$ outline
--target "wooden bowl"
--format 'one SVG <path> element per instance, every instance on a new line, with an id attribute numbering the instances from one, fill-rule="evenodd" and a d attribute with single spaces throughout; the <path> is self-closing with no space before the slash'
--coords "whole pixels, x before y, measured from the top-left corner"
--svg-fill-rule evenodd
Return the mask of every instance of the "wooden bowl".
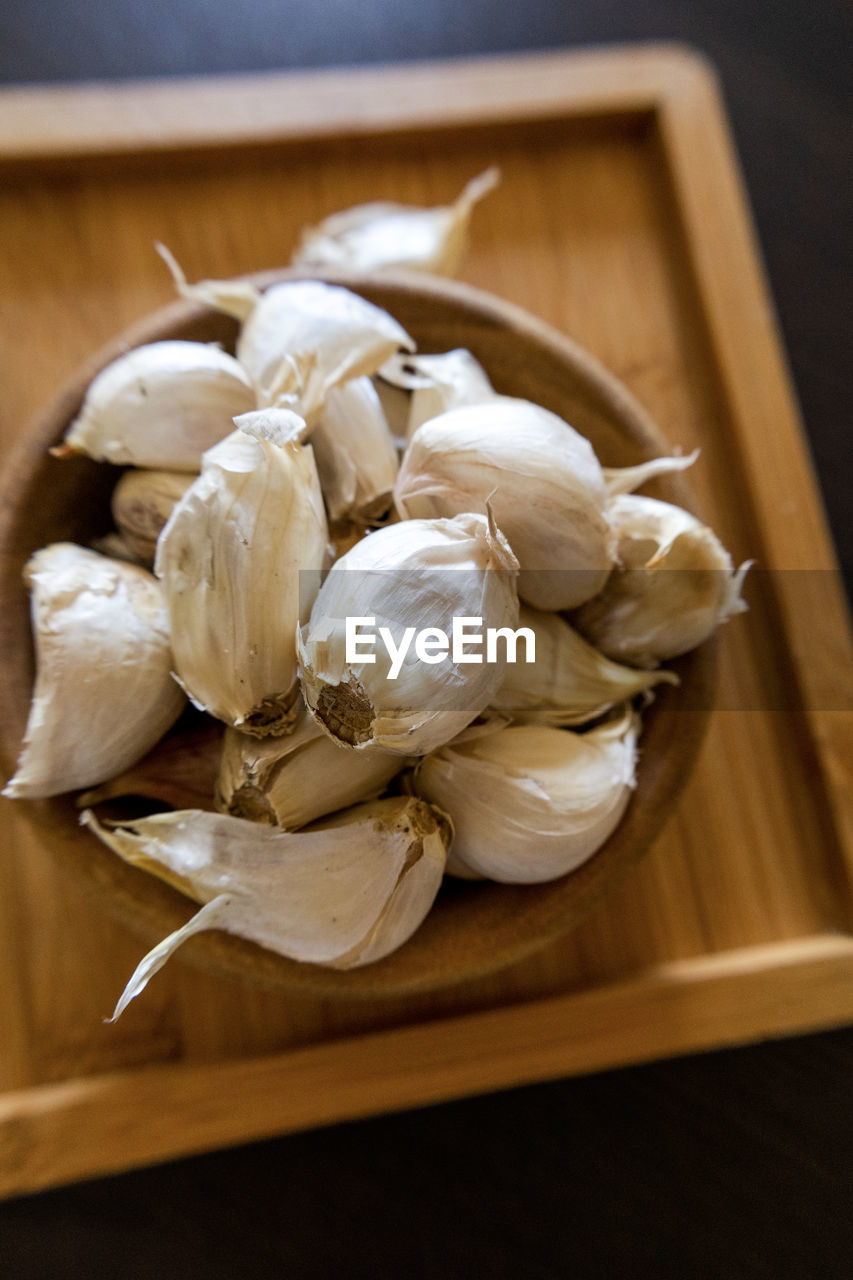
<path id="1" fill-rule="evenodd" d="M 636 789 L 621 824 L 604 846 L 582 867 L 557 881 L 529 887 L 446 880 L 430 915 L 411 940 L 391 956 L 363 969 L 341 972 L 291 961 L 219 931 L 194 936 L 178 954 L 208 969 L 323 998 L 373 999 L 435 989 L 477 978 L 523 959 L 570 930 L 649 848 L 667 818 L 693 766 L 713 696 L 715 669 L 714 645 L 710 643 L 672 664 L 682 678 L 680 687 L 660 686 L 644 723 Z M 0 509 L 0 763 L 7 778 L 14 770 L 28 712 L 33 670 L 28 601 L 20 573 L 31 552 L 55 540 L 88 541 L 110 529 L 109 497 L 120 470 L 81 458 L 58 460 L 48 455 L 80 408 L 87 386 L 96 372 L 128 348 L 167 337 L 219 342 L 233 351 L 236 323 L 199 305 L 179 302 L 152 314 L 90 360 L 30 427 L 7 469 Z M 466 346 L 483 363 L 499 392 L 530 399 L 559 414 L 590 439 L 604 466 L 628 465 L 666 451 L 666 444 L 628 391 L 577 345 L 511 304 L 458 283 L 403 273 L 379 278 L 337 274 L 334 278 L 391 312 L 426 352 Z M 44 801 L 16 802 L 67 869 L 149 947 L 186 922 L 196 906 L 159 880 L 123 862 L 80 825 L 73 795 Z M 657 495 L 695 509 L 688 486 L 680 475 L 656 482 Z M 305 273 L 277 271 L 251 277 L 260 287 Z"/>

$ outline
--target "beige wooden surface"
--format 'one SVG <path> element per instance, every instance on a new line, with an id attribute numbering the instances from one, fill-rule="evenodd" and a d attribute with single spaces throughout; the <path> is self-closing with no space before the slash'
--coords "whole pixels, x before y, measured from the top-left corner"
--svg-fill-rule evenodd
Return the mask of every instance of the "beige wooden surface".
<path id="1" fill-rule="evenodd" d="M 463 278 L 522 305 L 584 344 L 630 387 L 674 444 L 704 451 L 692 478 L 707 514 L 736 559 L 758 559 L 750 611 L 722 632 L 720 702 L 696 773 L 665 834 L 631 879 L 563 943 L 503 974 L 432 996 L 354 1006 L 294 999 L 201 974 L 179 955 L 115 1027 L 102 1024 L 143 947 L 92 904 L 3 800 L 0 871 L 0 1191 L 11 1192 L 263 1134 L 520 1082 L 852 1019 L 849 777 L 851 748 L 850 643 L 823 516 L 816 495 L 713 84 L 702 66 L 678 51 L 646 49 L 364 72 L 180 86 L 8 92 L 0 103 L 0 226 L 1 448 L 5 453 L 36 408 L 97 345 L 171 297 L 171 285 L 151 242 L 167 242 L 192 278 L 284 265 L 303 225 L 339 207 L 377 197 L 428 203 L 450 199 L 471 175 L 498 162 L 503 184 L 477 211 Z"/>

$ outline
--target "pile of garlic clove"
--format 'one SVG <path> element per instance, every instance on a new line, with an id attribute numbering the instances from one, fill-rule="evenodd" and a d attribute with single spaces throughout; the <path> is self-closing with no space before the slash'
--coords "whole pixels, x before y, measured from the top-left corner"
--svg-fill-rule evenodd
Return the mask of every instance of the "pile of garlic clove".
<path id="1" fill-rule="evenodd" d="M 196 915 L 143 959 L 116 1006 L 116 1018 L 187 936 L 205 929 L 224 929 L 297 961 L 345 969 L 379 960 L 406 941 L 428 915 L 445 874 L 532 885 L 566 875 L 594 854 L 618 825 L 632 794 L 643 708 L 661 683 L 678 683 L 660 664 L 700 644 L 726 619 L 743 609 L 743 575 L 710 529 L 681 508 L 634 494 L 649 478 L 692 465 L 696 456 L 661 458 L 624 470 L 603 469 L 588 439 L 540 405 L 499 394 L 471 352 L 421 353 L 395 318 L 349 289 L 320 280 L 289 280 L 260 291 L 243 281 L 188 281 L 161 245 L 180 293 L 232 315 L 240 325 L 235 355 L 199 342 L 169 340 L 130 350 L 96 376 L 56 455 L 82 454 L 124 468 L 112 493 L 113 531 L 93 549 L 58 543 L 35 552 L 27 566 L 38 673 L 21 756 L 3 795 L 27 800 L 83 790 L 82 806 L 121 795 L 146 796 L 165 810 L 132 822 L 107 823 L 86 807 L 81 820 L 119 856 L 174 885 L 200 905 Z M 296 263 L 448 271 L 457 263 L 474 204 L 497 180 L 491 171 L 470 183 L 454 204 L 434 211 L 376 203 L 346 212 L 305 233 Z M 487 661 L 434 647 L 460 617 L 535 645 L 536 662 L 510 661 L 508 643 Z M 375 621 L 387 647 L 352 657 L 351 619 Z M 185 804 L 177 760 L 185 740 L 190 763 Z"/>

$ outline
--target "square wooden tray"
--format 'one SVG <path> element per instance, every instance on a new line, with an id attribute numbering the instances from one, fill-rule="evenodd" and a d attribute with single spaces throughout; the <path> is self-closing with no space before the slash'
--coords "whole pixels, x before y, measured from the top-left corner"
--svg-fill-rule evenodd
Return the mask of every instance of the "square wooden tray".
<path id="1" fill-rule="evenodd" d="M 312 1002 L 205 976 L 177 958 L 115 1027 L 102 1024 L 144 948 L 85 897 L 4 800 L 0 891 L 0 1193 L 11 1194 L 244 1140 L 538 1080 L 853 1020 L 850 765 L 853 755 L 850 640 L 843 600 L 714 79 L 700 59 L 678 47 L 645 47 L 297 75 L 5 91 L 0 96 L 2 260 L 0 446 L 6 452 L 31 413 L 93 348 L 173 295 L 152 241 L 165 241 L 194 280 L 286 264 L 301 227 L 330 211 L 376 197 L 431 204 L 450 200 L 473 174 L 498 163 L 503 185 L 478 208 L 463 278 L 523 305 L 584 344 L 633 390 L 675 445 L 703 448 L 693 479 L 710 519 L 736 558 L 758 561 L 747 591 L 752 609 L 721 632 L 721 698 L 696 774 L 661 840 L 630 880 L 561 945 L 491 979 L 411 1001 L 350 1006 Z"/>

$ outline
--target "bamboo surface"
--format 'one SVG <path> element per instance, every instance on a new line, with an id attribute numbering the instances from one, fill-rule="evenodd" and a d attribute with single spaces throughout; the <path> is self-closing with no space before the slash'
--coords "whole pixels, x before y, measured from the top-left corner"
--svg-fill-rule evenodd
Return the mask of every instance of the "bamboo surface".
<path id="1" fill-rule="evenodd" d="M 168 243 L 191 279 L 284 266 L 303 225 L 362 199 L 446 202 L 477 172 L 497 162 L 503 183 L 476 212 L 463 279 L 519 304 L 583 344 L 630 388 L 674 445 L 703 450 L 691 480 L 706 514 L 737 561 L 756 558 L 750 611 L 722 631 L 719 703 L 693 779 L 653 852 L 622 887 L 561 943 L 499 975 L 416 998 L 354 1004 L 298 999 L 199 972 L 178 955 L 115 1027 L 101 1023 L 141 954 L 140 940 L 105 916 L 5 800 L 0 885 L 0 1192 L 9 1193 L 266 1134 L 517 1083 L 850 1020 L 853 1015 L 849 777 L 851 752 L 850 638 L 828 539 L 714 82 L 701 62 L 679 50 L 653 48 L 192 84 L 7 91 L 0 112 L 2 245 L 0 450 L 7 454 L 35 410 L 92 350 L 173 295 L 152 241 Z"/>

